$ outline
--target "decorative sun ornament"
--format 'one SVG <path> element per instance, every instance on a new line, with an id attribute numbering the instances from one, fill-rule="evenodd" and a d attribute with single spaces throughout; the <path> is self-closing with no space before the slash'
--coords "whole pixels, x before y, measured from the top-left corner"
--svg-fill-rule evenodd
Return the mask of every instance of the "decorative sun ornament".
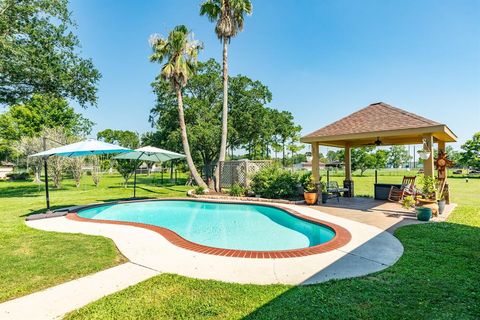
<path id="1" fill-rule="evenodd" d="M 437 159 L 435 159 L 435 165 L 436 165 L 438 170 L 442 170 L 446 167 L 452 167 L 454 162 L 448 159 L 447 158 L 446 152 L 440 151 L 438 155 Z"/>

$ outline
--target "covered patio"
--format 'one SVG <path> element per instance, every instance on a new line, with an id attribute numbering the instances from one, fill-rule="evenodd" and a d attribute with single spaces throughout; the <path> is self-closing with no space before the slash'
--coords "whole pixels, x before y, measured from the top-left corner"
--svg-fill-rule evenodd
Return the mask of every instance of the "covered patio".
<path id="1" fill-rule="evenodd" d="M 375 146 L 409 145 L 422 144 L 424 149 L 429 151 L 423 160 L 424 175 L 435 177 L 434 143 L 437 145 L 439 155 L 445 155 L 446 143 L 458 141 L 456 135 L 445 125 L 423 117 L 392 106 L 382 102 L 378 102 L 370 105 L 339 120 L 302 137 L 300 142 L 311 144 L 312 156 L 312 173 L 316 182 L 320 181 L 319 166 L 319 146 L 345 148 L 345 178 L 343 184 L 349 191 L 345 193 L 345 197 L 354 197 L 354 182 L 352 178 L 351 157 L 351 149 L 360 147 Z M 437 177 L 445 179 L 445 198 L 449 204 L 449 197 L 446 166 L 438 167 Z"/>

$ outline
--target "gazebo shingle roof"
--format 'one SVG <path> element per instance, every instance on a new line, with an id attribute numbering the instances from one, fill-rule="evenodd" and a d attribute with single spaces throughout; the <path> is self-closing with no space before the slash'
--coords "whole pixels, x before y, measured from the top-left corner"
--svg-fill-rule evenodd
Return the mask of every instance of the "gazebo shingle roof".
<path id="1" fill-rule="evenodd" d="M 305 136 L 304 138 L 308 138 L 340 135 L 361 133 L 370 132 L 377 132 L 395 130 L 409 129 L 436 126 L 441 124 L 436 122 L 398 108 L 392 106 L 382 102 L 378 102 L 370 105 L 364 108 L 328 125 Z"/>

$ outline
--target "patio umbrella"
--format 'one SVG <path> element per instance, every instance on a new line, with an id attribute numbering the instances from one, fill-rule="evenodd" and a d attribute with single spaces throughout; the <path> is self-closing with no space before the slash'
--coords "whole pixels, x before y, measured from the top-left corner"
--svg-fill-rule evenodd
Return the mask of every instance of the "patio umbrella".
<path id="1" fill-rule="evenodd" d="M 167 150 L 162 149 L 151 146 L 146 146 L 134 150 L 130 152 L 121 154 L 113 158 L 116 159 L 125 159 L 136 160 L 138 166 L 138 161 L 146 161 L 161 162 L 181 158 L 185 158 L 185 155 Z M 136 177 L 137 165 L 134 172 L 134 198 L 136 195 Z"/>
<path id="2" fill-rule="evenodd" d="M 28 156 L 31 157 L 43 157 L 44 162 L 45 174 L 46 201 L 47 207 L 47 212 L 50 211 L 50 204 L 48 184 L 48 174 L 47 159 L 51 156 L 76 157 L 94 155 L 105 154 L 120 153 L 132 151 L 131 149 L 125 148 L 117 145 L 104 142 L 93 139 L 87 139 L 82 141 L 44 151 Z"/>

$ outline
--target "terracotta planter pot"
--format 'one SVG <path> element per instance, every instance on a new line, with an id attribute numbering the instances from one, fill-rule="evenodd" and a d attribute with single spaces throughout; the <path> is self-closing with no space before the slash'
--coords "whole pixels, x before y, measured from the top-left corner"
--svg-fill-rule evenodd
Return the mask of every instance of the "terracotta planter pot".
<path id="1" fill-rule="evenodd" d="M 318 196 L 316 192 L 312 193 L 308 192 L 304 192 L 304 198 L 307 205 L 311 205 L 316 204 L 317 200 L 318 200 Z"/>

